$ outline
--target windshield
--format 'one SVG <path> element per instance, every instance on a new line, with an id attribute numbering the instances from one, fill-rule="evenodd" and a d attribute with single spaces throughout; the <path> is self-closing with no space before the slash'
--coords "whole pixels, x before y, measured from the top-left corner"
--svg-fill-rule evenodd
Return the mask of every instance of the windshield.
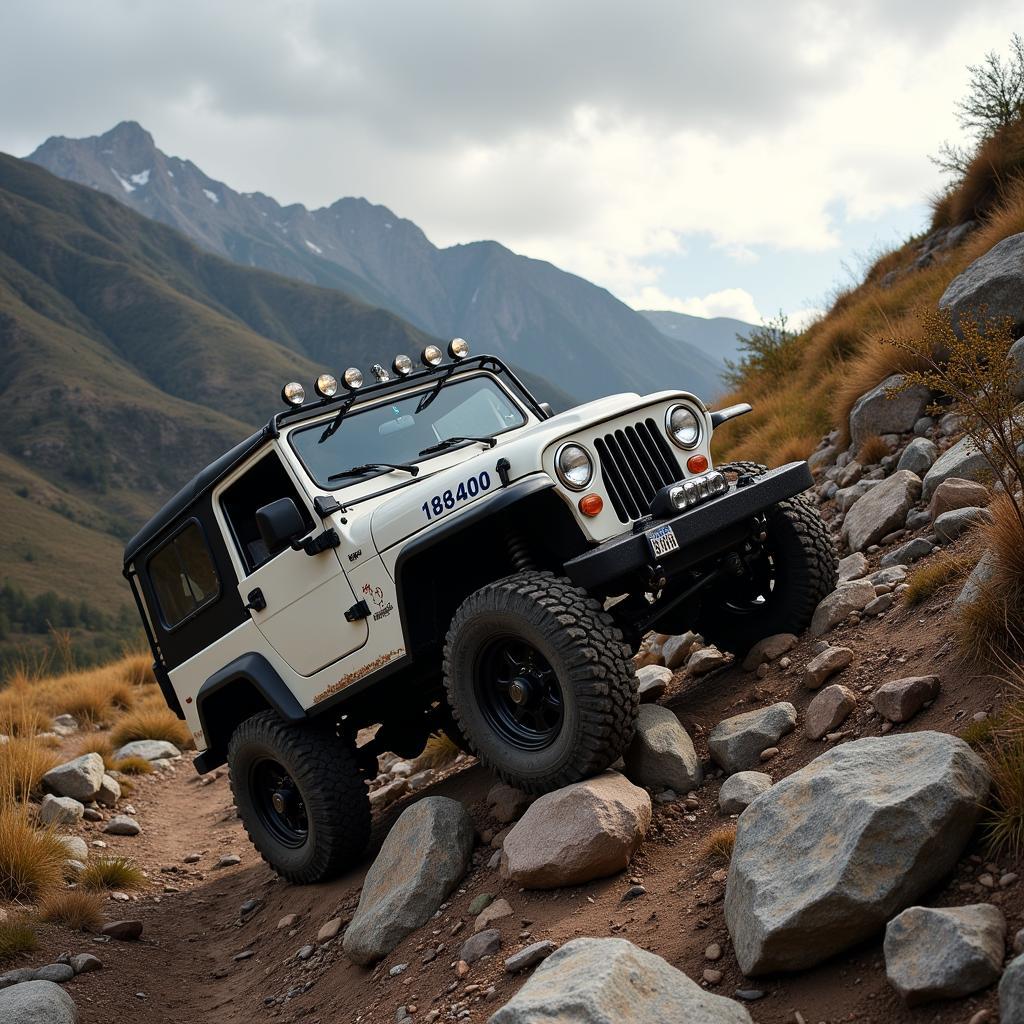
<path id="1" fill-rule="evenodd" d="M 494 380 L 486 375 L 445 383 L 432 402 L 421 411 L 416 410 L 425 391 L 421 390 L 363 409 L 356 407 L 346 414 L 338 430 L 321 443 L 327 421 L 292 431 L 290 442 L 312 478 L 324 489 L 335 489 L 359 478 L 331 481 L 330 477 L 353 467 L 376 463 L 406 463 L 420 461 L 423 450 L 452 437 L 492 437 L 526 423 L 524 414 Z"/>

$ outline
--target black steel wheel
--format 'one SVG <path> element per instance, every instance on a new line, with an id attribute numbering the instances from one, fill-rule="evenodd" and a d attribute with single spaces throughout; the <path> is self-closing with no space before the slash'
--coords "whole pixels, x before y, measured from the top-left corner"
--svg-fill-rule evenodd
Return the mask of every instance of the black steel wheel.
<path id="1" fill-rule="evenodd" d="M 508 783 L 531 793 L 542 793 L 594 775 L 615 762 L 632 738 L 638 707 L 637 685 L 629 650 L 610 615 L 593 598 L 567 580 L 546 572 L 524 571 L 484 587 L 467 598 L 454 615 L 446 640 L 444 662 L 446 697 L 456 725 L 482 763 Z"/>
<path id="2" fill-rule="evenodd" d="M 284 723 L 272 710 L 252 716 L 237 727 L 227 748 L 231 787 L 239 814 L 251 841 L 270 867 L 288 881 L 301 884 L 323 881 L 357 863 L 369 840 L 371 817 L 367 790 L 362 773 L 358 770 L 354 746 L 322 728 Z"/>

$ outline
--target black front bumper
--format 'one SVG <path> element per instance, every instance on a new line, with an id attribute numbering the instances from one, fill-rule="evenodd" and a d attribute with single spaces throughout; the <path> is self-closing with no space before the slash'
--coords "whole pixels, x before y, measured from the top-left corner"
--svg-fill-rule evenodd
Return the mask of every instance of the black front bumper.
<path id="1" fill-rule="evenodd" d="M 638 573 L 643 574 L 658 562 L 669 577 L 736 543 L 746 533 L 751 518 L 781 501 L 800 493 L 813 485 L 813 479 L 806 462 L 793 462 L 754 478 L 747 486 L 731 485 L 729 491 L 674 517 L 640 521 L 638 532 L 629 533 L 599 545 L 565 563 L 565 572 L 574 583 L 589 590 L 600 592 L 606 590 L 609 583 Z M 669 524 L 679 545 L 678 549 L 656 559 L 652 554 L 646 535 L 648 531 Z"/>

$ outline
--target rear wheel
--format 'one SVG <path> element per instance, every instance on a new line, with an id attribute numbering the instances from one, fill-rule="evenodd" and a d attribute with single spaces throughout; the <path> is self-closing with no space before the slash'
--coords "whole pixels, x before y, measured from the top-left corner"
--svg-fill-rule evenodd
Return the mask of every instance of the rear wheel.
<path id="1" fill-rule="evenodd" d="M 633 736 L 638 703 L 635 673 L 621 632 L 598 602 L 563 578 L 544 572 L 525 571 L 491 584 L 471 595 L 456 612 L 447 636 L 444 662 L 446 691 L 454 722 L 482 763 L 510 784 L 535 794 L 557 788 L 601 772 L 618 758 Z"/>
<path id="2" fill-rule="evenodd" d="M 354 748 L 337 737 L 312 727 L 287 724 L 269 710 L 249 718 L 235 730 L 228 748 L 231 787 L 240 816 L 252 843 L 272 869 L 290 882 L 304 884 L 322 881 L 353 865 L 362 856 L 370 834 L 370 807 L 364 778 L 357 768 Z"/>

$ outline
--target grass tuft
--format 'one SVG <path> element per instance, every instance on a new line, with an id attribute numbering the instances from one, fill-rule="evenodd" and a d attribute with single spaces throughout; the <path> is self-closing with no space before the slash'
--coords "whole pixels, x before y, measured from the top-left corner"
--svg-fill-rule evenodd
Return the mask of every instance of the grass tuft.
<path id="1" fill-rule="evenodd" d="M 103 898 L 99 893 L 87 891 L 79 888 L 50 893 L 42 900 L 39 909 L 39 917 L 42 921 L 62 926 L 75 931 L 95 932 L 104 923 Z"/>
<path id="2" fill-rule="evenodd" d="M 971 567 L 970 560 L 964 556 L 944 551 L 938 555 L 914 569 L 907 580 L 908 589 L 903 592 L 903 601 L 909 606 L 919 604 L 932 596 L 945 586 L 962 580 Z"/>
<path id="3" fill-rule="evenodd" d="M 700 847 L 699 856 L 703 860 L 728 864 L 731 858 L 736 838 L 736 825 L 728 825 L 716 829 L 705 838 Z"/>
<path id="4" fill-rule="evenodd" d="M 1006 854 L 1016 858 L 1024 854 L 1024 732 L 996 733 L 986 752 L 986 760 L 992 779 L 991 808 L 985 828 L 989 847 L 993 856 Z"/>
<path id="5" fill-rule="evenodd" d="M 13 915 L 4 920 L 0 921 L 0 962 L 8 961 L 21 954 L 33 952 L 37 949 L 39 944 L 37 936 L 29 921 L 23 917 Z"/>
<path id="6" fill-rule="evenodd" d="M 423 751 L 416 759 L 416 764 L 418 769 L 433 768 L 440 768 L 454 761 L 460 752 L 459 747 L 443 732 L 435 732 L 429 736 Z"/>
<path id="7" fill-rule="evenodd" d="M 112 890 L 129 891 L 143 889 L 146 885 L 146 878 L 134 862 L 127 858 L 113 857 L 91 859 L 84 869 L 78 876 L 78 881 L 81 888 L 92 891 Z"/>
<path id="8" fill-rule="evenodd" d="M 191 736 L 186 725 L 168 708 L 151 704 L 136 709 L 128 713 L 117 722 L 111 734 L 111 741 L 115 748 L 136 740 L 164 740 L 172 743 L 180 749 L 185 749 L 192 746 Z"/>
<path id="9" fill-rule="evenodd" d="M 133 755 L 128 757 L 112 761 L 108 767 L 125 775 L 141 775 L 152 774 L 155 770 L 150 762 L 141 756 Z"/>
<path id="10" fill-rule="evenodd" d="M 880 463 L 882 459 L 892 453 L 889 445 L 878 435 L 871 435 L 864 440 L 857 454 L 857 461 L 863 466 L 871 466 Z"/>
<path id="11" fill-rule="evenodd" d="M 43 776 L 58 763 L 59 759 L 54 752 L 33 736 L 14 736 L 0 746 L 0 808 L 21 800 L 25 800 L 40 787 Z"/>
<path id="12" fill-rule="evenodd" d="M 68 853 L 54 831 L 47 829 L 35 829 L 28 819 L 24 806 L 0 809 L 0 898 L 16 902 L 36 902 L 59 888 L 63 880 L 64 863 Z"/>

